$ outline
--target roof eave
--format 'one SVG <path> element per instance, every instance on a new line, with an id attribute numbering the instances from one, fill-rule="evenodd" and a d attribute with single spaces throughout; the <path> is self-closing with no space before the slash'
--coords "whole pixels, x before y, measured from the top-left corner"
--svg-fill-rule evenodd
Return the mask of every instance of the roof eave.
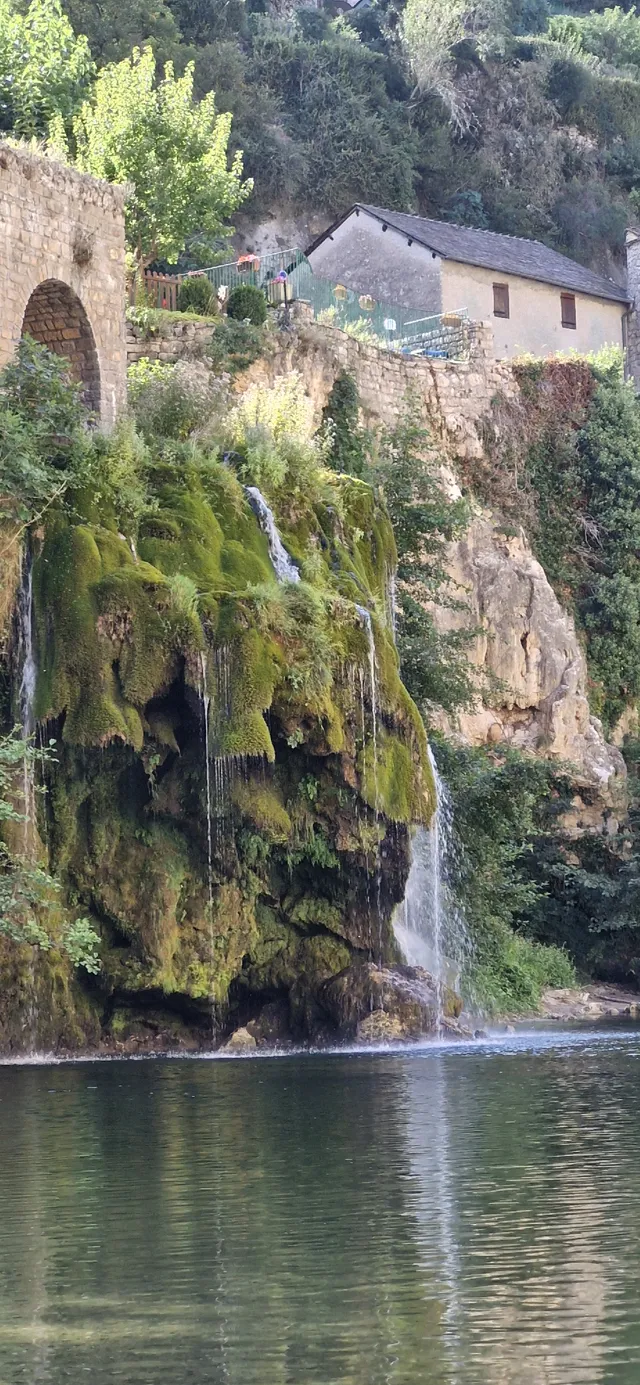
<path id="1" fill-rule="evenodd" d="M 394 224 L 391 213 L 385 217 L 372 209 L 361 204 L 356 204 L 359 209 L 383 225 L 389 225 L 398 234 L 410 241 L 414 242 L 429 250 L 443 260 L 453 259 L 454 258 L 441 251 L 428 242 L 418 233 L 409 233 L 406 229 Z"/>
<path id="2" fill-rule="evenodd" d="M 317 237 L 312 242 L 304 252 L 307 257 L 327 239 L 332 237 L 334 231 L 338 229 L 352 214 L 356 210 L 362 210 L 359 204 L 354 204 L 350 209 L 338 218 Z"/>
<path id="3" fill-rule="evenodd" d="M 625 295 L 624 291 L 620 286 L 619 293 L 599 291 L 592 288 L 578 287 L 567 282 L 553 281 L 549 278 L 531 273 L 524 269 L 514 270 L 495 265 L 489 265 L 475 260 L 470 257 L 459 259 L 442 255 L 443 259 L 448 258 L 452 264 L 458 264 L 487 270 L 492 273 L 499 273 L 527 279 L 532 282 L 541 284 L 571 293 L 578 293 L 584 296 L 615 302 L 631 307 L 633 301 Z M 614 289 L 619 287 L 612 283 Z"/>
<path id="4" fill-rule="evenodd" d="M 394 224 L 390 217 L 384 217 L 363 204 L 357 203 L 352 205 L 350 209 L 333 223 L 311 243 L 305 252 L 307 257 L 312 253 L 328 238 L 354 213 L 363 213 L 383 225 L 389 225 L 395 232 L 408 240 L 414 241 L 418 244 L 436 254 L 442 259 L 451 258 L 434 249 L 436 248 L 417 234 L 410 234 L 402 228 Z"/>

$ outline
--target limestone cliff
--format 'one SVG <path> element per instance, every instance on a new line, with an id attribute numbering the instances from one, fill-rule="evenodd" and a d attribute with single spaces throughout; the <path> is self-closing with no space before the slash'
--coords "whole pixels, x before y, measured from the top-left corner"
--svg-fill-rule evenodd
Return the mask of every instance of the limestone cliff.
<path id="1" fill-rule="evenodd" d="M 570 615 L 564 610 L 527 542 L 523 531 L 509 537 L 488 513 L 478 513 L 463 538 L 450 546 L 447 567 L 452 590 L 465 609 L 436 608 L 433 615 L 440 630 L 472 624 L 476 632 L 468 654 L 482 677 L 483 697 L 471 712 L 461 712 L 455 723 L 443 716 L 439 718 L 441 728 L 473 745 L 501 742 L 567 766 L 576 787 L 571 809 L 565 820 L 566 831 L 575 833 L 595 829 L 614 833 L 625 810 L 625 763 L 618 749 L 606 741 L 600 721 L 590 714 L 585 659 Z"/>

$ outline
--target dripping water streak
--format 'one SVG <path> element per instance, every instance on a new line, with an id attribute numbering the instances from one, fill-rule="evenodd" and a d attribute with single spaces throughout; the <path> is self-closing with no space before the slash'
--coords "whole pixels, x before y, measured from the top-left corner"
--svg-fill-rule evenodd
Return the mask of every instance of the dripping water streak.
<path id="1" fill-rule="evenodd" d="M 213 812 L 211 776 L 210 732 L 209 725 L 210 699 L 207 682 L 207 664 L 205 652 L 200 651 L 200 697 L 203 715 L 204 735 L 207 824 L 208 888 L 209 949 L 211 973 L 211 1018 L 212 1036 L 215 1032 L 215 999 L 213 982 L 214 962 L 213 899 L 213 837 L 212 816 Z"/>
<path id="2" fill-rule="evenodd" d="M 431 887 L 433 915 L 433 933 L 435 986 L 436 996 L 436 1032 L 439 1039 L 442 1034 L 444 986 L 443 980 L 442 877 L 441 809 L 442 797 L 442 785 L 433 753 L 429 745 L 428 753 L 436 790 L 436 808 L 431 829 L 432 835 L 431 864 Z"/>
<path id="3" fill-rule="evenodd" d="M 375 824 L 377 837 L 380 815 L 378 772 L 378 697 L 377 659 L 372 619 L 369 611 L 364 607 L 356 604 L 356 610 L 365 628 L 368 644 L 368 665 L 372 731 L 371 736 L 372 771 Z M 382 882 L 380 844 L 377 839 L 375 849 L 376 869 L 375 873 L 376 883 L 376 901 L 378 925 L 378 966 L 382 968 L 382 917 L 381 904 Z M 361 699 L 363 722 L 363 760 L 366 764 L 366 746 L 364 728 L 364 692 L 361 680 Z"/>
<path id="4" fill-rule="evenodd" d="M 396 640 L 397 634 L 397 577 L 396 570 L 392 569 L 389 574 L 387 593 L 388 615 L 388 619 L 394 641 Z"/>
<path id="5" fill-rule="evenodd" d="M 279 582 L 300 582 L 300 574 L 283 544 L 279 534 L 273 513 L 259 489 L 248 485 L 246 492 L 250 504 L 268 541 L 271 560 Z"/>
<path id="6" fill-rule="evenodd" d="M 23 854 L 26 860 L 32 859 L 34 854 L 36 823 L 35 764 L 32 744 L 35 727 L 34 704 L 37 672 L 33 641 L 33 564 L 31 551 L 26 546 L 24 554 L 21 585 L 18 597 L 18 655 L 20 671 L 19 710 L 22 738 L 24 745 L 22 778 L 23 808 Z M 28 1052 L 34 1053 L 38 1047 L 39 1016 L 36 977 L 36 950 L 32 946 L 28 950 L 27 979 L 25 987 L 24 1018 Z"/>
<path id="7" fill-rule="evenodd" d="M 18 600 L 18 651 L 21 673 L 19 693 L 19 705 L 22 739 L 26 745 L 23 760 L 23 810 L 24 816 L 23 833 L 24 855 L 30 855 L 32 834 L 35 818 L 35 776 L 33 755 L 27 752 L 27 745 L 32 739 L 35 727 L 34 705 L 37 672 L 33 644 L 33 567 L 30 553 L 25 551 L 21 585 Z"/>

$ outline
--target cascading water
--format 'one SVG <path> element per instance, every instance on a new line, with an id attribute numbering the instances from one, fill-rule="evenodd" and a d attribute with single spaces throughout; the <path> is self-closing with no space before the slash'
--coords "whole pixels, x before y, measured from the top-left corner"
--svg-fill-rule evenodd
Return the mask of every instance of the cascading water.
<path id="1" fill-rule="evenodd" d="M 366 631 L 368 644 L 368 669 L 369 693 L 371 709 L 371 758 L 375 822 L 377 831 L 380 814 L 378 775 L 378 710 L 379 706 L 377 658 L 372 618 L 367 608 L 356 604 L 356 611 Z M 379 846 L 377 843 L 375 869 L 377 917 L 378 919 L 378 965 L 382 966 L 382 923 L 381 900 L 382 878 Z M 367 765 L 367 748 L 365 714 L 365 691 L 363 670 L 360 670 L 360 692 L 361 726 L 363 746 L 363 765 Z"/>
<path id="2" fill-rule="evenodd" d="M 34 757 L 31 744 L 35 730 L 34 702 L 36 687 L 37 670 L 33 639 L 33 565 L 31 551 L 26 546 L 23 559 L 22 576 L 17 603 L 17 620 L 18 628 L 17 651 L 20 680 L 18 697 L 21 732 L 24 747 L 22 780 L 23 854 L 26 860 L 32 860 L 36 852 L 36 797 Z M 26 1047 L 31 1054 L 37 1050 L 39 1022 L 36 971 L 36 949 L 32 947 L 29 951 L 26 980 L 22 1005 Z"/>
<path id="3" fill-rule="evenodd" d="M 210 732 L 210 709 L 211 701 L 208 689 L 208 672 L 205 652 L 201 650 L 199 668 L 199 694 L 202 711 L 205 753 L 205 766 L 207 826 L 208 878 L 208 892 L 209 914 L 211 921 L 213 910 L 213 806 L 211 776 Z"/>
<path id="4" fill-rule="evenodd" d="M 453 898 L 448 882 L 448 876 L 455 850 L 452 803 L 447 787 L 440 775 L 430 746 L 429 755 L 436 791 L 436 809 L 430 828 L 416 827 L 412 841 L 412 861 L 403 901 L 395 911 L 393 922 L 395 936 L 407 965 L 423 967 L 434 977 L 437 1011 L 436 1025 L 439 1036 L 443 1029 L 445 988 L 459 989 L 461 972 L 470 955 L 470 941 L 463 917 Z"/>
<path id="5" fill-rule="evenodd" d="M 210 732 L 210 712 L 211 700 L 208 688 L 208 671 L 205 651 L 201 651 L 199 662 L 199 694 L 202 711 L 205 757 L 205 768 L 207 827 L 208 890 L 209 959 L 213 974 L 214 952 L 213 907 L 214 902 L 213 883 L 213 803 L 211 773 Z M 212 985 L 211 1000 L 211 1022 L 212 1038 L 215 1034 L 215 1000 Z"/>
<path id="6" fill-rule="evenodd" d="M 30 552 L 25 550 L 21 583 L 17 605 L 18 633 L 18 662 L 20 670 L 19 705 L 22 738 L 25 743 L 25 752 L 23 760 L 23 833 L 24 855 L 30 856 L 35 820 L 35 780 L 33 754 L 27 753 L 26 747 L 32 739 L 35 728 L 34 705 L 37 672 L 33 641 L 33 566 Z"/>
<path id="7" fill-rule="evenodd" d="M 273 513 L 259 489 L 253 486 L 247 486 L 245 490 L 251 506 L 268 541 L 271 560 L 279 582 L 292 582 L 296 583 L 300 581 L 300 574 L 283 544 L 279 534 Z"/>

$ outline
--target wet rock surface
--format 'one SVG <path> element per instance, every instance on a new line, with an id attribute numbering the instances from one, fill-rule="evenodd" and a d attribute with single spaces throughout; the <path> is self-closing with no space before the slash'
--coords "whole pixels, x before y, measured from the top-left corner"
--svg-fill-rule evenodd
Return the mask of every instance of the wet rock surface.
<path id="1" fill-rule="evenodd" d="M 613 984 L 597 983 L 580 988 L 562 989 L 549 989 L 544 991 L 541 1006 L 541 1016 L 551 1020 L 575 1020 L 588 1021 L 624 1019 L 640 1020 L 640 994 L 625 987 Z"/>
<path id="2" fill-rule="evenodd" d="M 344 1036 L 374 1042 L 416 1038 L 435 1033 L 438 1025 L 438 998 L 434 978 L 424 968 L 404 966 L 378 968 L 374 963 L 357 963 L 327 982 L 320 993 L 320 1002 L 337 1030 Z M 443 996 L 444 1020 L 454 1020 L 461 1007 L 458 996 L 446 989 Z"/>

